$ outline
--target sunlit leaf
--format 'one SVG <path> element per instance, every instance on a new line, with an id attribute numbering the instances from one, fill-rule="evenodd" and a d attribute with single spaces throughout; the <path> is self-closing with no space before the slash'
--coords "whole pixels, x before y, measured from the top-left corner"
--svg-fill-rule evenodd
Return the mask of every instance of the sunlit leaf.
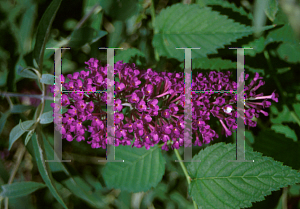
<path id="1" fill-rule="evenodd" d="M 135 192 L 146 191 L 156 186 L 160 182 L 165 171 L 165 161 L 161 153 L 161 150 L 157 146 L 147 150 L 143 147 L 144 148 L 139 148 L 128 146 L 119 146 L 115 148 L 115 160 L 124 160 L 124 162 L 108 162 L 103 170 L 103 177 L 108 188 L 123 189 L 128 191 Z"/>
<path id="2" fill-rule="evenodd" d="M 236 159 L 236 145 L 234 144 L 217 143 L 206 148 L 193 157 L 193 160 L 202 162 L 194 162 L 190 163 L 187 169 L 192 180 L 189 189 L 189 193 L 199 206 L 206 209 L 218 209 L 220 208 L 227 209 L 251 207 L 252 202 L 263 201 L 264 197 L 281 188 L 286 186 L 295 184 L 300 182 L 300 173 L 287 166 L 285 166 L 280 162 L 278 162 L 269 157 L 262 156 L 262 153 L 254 152 L 250 147 L 246 146 L 246 160 L 254 160 L 254 162 L 229 162 Z"/>

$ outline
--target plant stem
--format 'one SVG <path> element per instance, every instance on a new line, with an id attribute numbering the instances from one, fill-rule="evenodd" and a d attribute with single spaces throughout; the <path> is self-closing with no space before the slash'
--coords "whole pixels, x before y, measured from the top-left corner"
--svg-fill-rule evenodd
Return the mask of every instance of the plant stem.
<path id="1" fill-rule="evenodd" d="M 182 159 L 177 149 L 174 149 L 174 151 L 178 160 L 179 160 L 180 165 L 186 177 L 188 184 L 188 186 L 191 182 L 191 179 L 187 171 L 187 169 L 183 162 L 182 163 Z M 193 203 L 195 209 L 198 209 L 198 207 L 195 201 L 192 199 Z"/>

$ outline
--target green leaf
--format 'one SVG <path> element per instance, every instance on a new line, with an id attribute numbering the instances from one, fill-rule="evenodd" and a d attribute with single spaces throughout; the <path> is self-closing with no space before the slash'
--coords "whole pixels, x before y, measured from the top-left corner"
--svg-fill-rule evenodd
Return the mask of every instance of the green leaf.
<path id="1" fill-rule="evenodd" d="M 23 67 L 19 66 L 17 70 L 17 74 L 22 77 L 36 79 L 38 78 L 37 74 L 36 74 L 29 69 L 24 69 L 23 71 Z"/>
<path id="2" fill-rule="evenodd" d="M 251 13 L 247 13 L 242 6 L 240 7 L 238 7 L 234 4 L 236 3 L 231 3 L 227 1 L 221 0 L 197 0 L 196 2 L 200 5 L 204 3 L 204 5 L 212 6 L 217 5 L 224 7 L 222 8 L 227 8 L 232 9 L 232 11 L 240 13 L 240 14 L 248 17 L 248 19 L 252 20 L 253 18 L 252 14 Z"/>
<path id="3" fill-rule="evenodd" d="M 264 52 L 263 51 L 265 47 L 265 39 L 262 35 L 261 37 L 250 42 L 242 46 L 245 48 L 254 48 L 252 49 L 248 49 L 244 50 L 244 53 L 245 55 L 254 56 L 258 53 Z"/>
<path id="4" fill-rule="evenodd" d="M 280 124 L 275 124 L 273 125 L 272 125 L 271 129 L 278 133 L 284 134 L 287 138 L 291 138 L 292 139 L 296 142 L 297 140 L 297 136 L 294 130 L 292 130 L 289 126 Z"/>
<path id="5" fill-rule="evenodd" d="M 289 43 L 283 43 L 278 47 L 277 52 L 280 58 L 288 62 L 295 63 L 299 63 L 300 61 L 300 55 L 299 57 L 300 51 L 300 44 L 298 43 L 293 44 Z"/>
<path id="6" fill-rule="evenodd" d="M 63 207 L 67 209 L 67 207 L 63 201 L 56 188 L 55 185 L 53 177 L 49 167 L 49 163 L 44 161 L 47 160 L 43 140 L 39 129 L 37 129 L 37 133 L 33 134 L 32 142 L 34 150 L 35 159 L 37 163 L 38 169 L 40 173 L 41 176 L 52 194 L 56 199 Z"/>
<path id="7" fill-rule="evenodd" d="M 216 49 L 225 47 L 225 45 L 235 41 L 240 38 L 247 36 L 253 33 L 252 27 L 242 25 L 223 15 L 221 15 L 217 12 L 210 10 L 212 9 L 207 7 L 201 8 L 195 4 L 190 5 L 182 4 L 175 4 L 161 11 L 161 12 L 157 17 L 155 23 L 155 35 L 152 43 L 153 45 L 161 56 L 166 56 L 169 58 L 175 58 L 181 61 L 184 61 L 184 51 L 175 48 L 184 47 L 201 47 L 201 49 L 196 50 L 192 50 L 192 58 L 205 57 L 209 54 L 217 53 Z"/>
<path id="8" fill-rule="evenodd" d="M 37 5 L 35 4 L 31 4 L 25 11 L 24 15 L 23 15 L 21 24 L 20 25 L 20 30 L 19 37 L 21 54 L 25 54 L 31 51 L 32 33 L 33 30 L 36 17 L 37 9 Z"/>
<path id="9" fill-rule="evenodd" d="M 108 162 L 105 166 L 103 170 L 103 177 L 108 188 L 117 188 L 123 190 L 123 189 L 131 192 L 135 192 L 146 191 L 155 186 L 160 182 L 165 171 L 165 160 L 162 155 L 161 150 L 156 146 L 148 150 L 144 148 L 139 148 L 128 146 L 119 146 L 115 148 L 115 156 L 116 160 L 124 160 L 124 162 Z"/>
<path id="10" fill-rule="evenodd" d="M 220 71 L 218 70 L 232 69 L 236 69 L 236 63 L 231 61 L 232 60 L 227 60 L 219 58 L 209 58 L 211 59 L 204 57 L 206 58 L 196 58 L 192 60 L 192 69 L 202 69 L 211 70 L 215 70 Z M 184 63 L 183 63 L 179 66 L 182 68 L 184 68 Z"/>
<path id="11" fill-rule="evenodd" d="M 25 143 L 24 141 L 25 146 L 26 146 L 32 137 L 32 136 L 34 132 L 34 130 L 32 130 L 28 132 L 26 138 L 25 139 Z"/>
<path id="12" fill-rule="evenodd" d="M 98 40 L 104 36 L 108 34 L 107 33 L 106 31 L 102 31 L 100 30 L 98 31 L 90 27 L 83 27 L 76 30 L 71 34 L 70 41 L 68 45 L 71 47 L 79 48 L 87 43 L 92 43 Z"/>
<path id="13" fill-rule="evenodd" d="M 122 59 L 124 63 L 129 63 L 130 59 L 136 56 L 143 57 L 145 57 L 145 54 L 139 50 L 135 48 L 130 48 L 126 50 L 120 50 L 122 51 L 118 52 L 114 59 L 116 61 L 114 62 L 122 61 Z"/>
<path id="14" fill-rule="evenodd" d="M 85 189 L 91 187 L 78 176 L 72 176 L 71 174 L 65 166 L 61 162 L 57 162 L 55 163 L 51 163 L 49 164 L 51 171 L 55 173 L 55 172 L 60 173 L 60 176 L 63 172 L 66 176 L 66 180 L 65 178 L 61 183 L 66 187 L 77 197 L 87 202 L 92 205 L 96 208 L 105 208 L 103 201 L 103 198 L 99 197 L 99 195 L 93 194 L 92 193 L 91 189 Z M 43 137 L 44 139 L 45 151 L 48 159 L 56 159 L 58 158 L 53 148 L 45 138 Z M 55 154 L 56 158 L 53 158 Z"/>
<path id="15" fill-rule="evenodd" d="M 52 123 L 54 119 L 53 114 L 53 110 L 46 112 L 41 115 L 40 120 L 40 124 L 45 124 Z"/>
<path id="16" fill-rule="evenodd" d="M 57 12 L 59 8 L 62 1 L 63 0 L 53 0 L 47 8 L 42 17 L 38 25 L 36 39 L 35 46 L 33 52 L 33 57 L 41 70 L 42 68 L 43 59 L 45 47 L 49 36 L 51 27 Z"/>
<path id="17" fill-rule="evenodd" d="M 278 112 L 277 108 L 275 106 L 271 106 L 271 108 L 272 112 L 276 113 L 277 117 L 274 117 L 272 114 L 270 118 L 270 119 L 272 123 L 276 124 L 280 124 L 284 122 L 291 122 L 296 123 L 296 120 L 292 117 L 291 113 L 288 108 L 287 105 L 283 105 L 283 109 L 282 112 Z"/>
<path id="18" fill-rule="evenodd" d="M 8 117 L 9 117 L 11 112 L 9 110 L 3 113 L 2 114 L 0 120 L 0 134 L 1 134 L 3 130 Z"/>
<path id="19" fill-rule="evenodd" d="M 100 0 L 99 2 L 101 7 L 103 8 L 104 12 L 110 16 L 114 19 L 123 21 L 136 14 L 137 14 L 139 8 L 138 5 L 138 0 L 109 0 L 111 1 L 104 0 Z"/>
<path id="20" fill-rule="evenodd" d="M 251 207 L 253 202 L 261 201 L 273 191 L 279 190 L 280 188 L 300 182 L 300 174 L 295 170 L 287 166 L 285 166 L 269 157 L 264 157 L 261 153 L 255 152 L 250 147 L 246 146 L 246 160 L 254 160 L 254 162 L 229 162 L 229 160 L 236 160 L 236 145 L 234 144 L 217 143 L 204 149 L 192 158 L 197 161 L 201 160 L 201 163 L 195 162 L 190 163 L 187 169 L 192 180 L 189 189 L 189 193 L 196 203 L 203 208 L 208 209 L 212 208 L 217 209 L 227 209 Z"/>
<path id="21" fill-rule="evenodd" d="M 275 18 L 276 14 L 278 10 L 278 0 L 268 0 L 268 5 L 269 6 L 265 7 L 264 11 L 265 9 L 265 13 L 269 19 L 273 22 Z"/>
<path id="22" fill-rule="evenodd" d="M 30 110 L 34 108 L 33 106 L 23 105 L 13 105 L 13 107 L 11 111 L 11 113 L 22 113 L 28 111 L 26 110 Z"/>
<path id="23" fill-rule="evenodd" d="M 9 138 L 9 150 L 10 150 L 14 142 L 25 133 L 25 130 L 22 129 L 21 126 L 25 128 L 23 129 L 30 129 L 35 122 L 34 120 L 30 120 L 22 122 L 21 123 L 17 125 L 11 130 Z"/>
<path id="24" fill-rule="evenodd" d="M 278 25 L 278 27 L 273 30 L 269 32 L 266 38 L 265 45 L 275 41 L 278 42 L 284 41 L 285 42 L 293 44 L 298 44 L 299 42 L 296 37 L 294 31 L 291 26 L 290 27 L 289 21 L 286 15 L 279 6 L 278 12 L 275 19 L 273 23 Z"/>
<path id="25" fill-rule="evenodd" d="M 0 194 L 1 198 L 2 197 L 14 198 L 24 196 L 32 193 L 41 188 L 45 187 L 47 185 L 40 183 L 36 182 L 32 182 L 28 181 L 29 182 L 18 182 L 10 184 L 2 185 L 2 191 Z"/>
<path id="26" fill-rule="evenodd" d="M 50 74 L 43 74 L 40 80 L 40 82 L 46 84 L 50 85 L 54 85 L 54 75 Z"/>

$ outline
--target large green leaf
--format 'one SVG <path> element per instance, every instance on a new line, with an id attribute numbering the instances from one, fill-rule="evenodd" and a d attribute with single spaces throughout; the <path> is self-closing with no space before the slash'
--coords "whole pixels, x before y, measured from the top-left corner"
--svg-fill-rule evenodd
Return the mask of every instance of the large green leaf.
<path id="1" fill-rule="evenodd" d="M 201 160 L 201 162 L 192 162 L 188 167 L 188 172 L 192 180 L 189 189 L 189 193 L 199 206 L 206 209 L 214 208 L 215 209 L 229 209 L 250 207 L 253 202 L 261 201 L 264 200 L 264 196 L 271 194 L 271 192 L 287 186 L 300 182 L 300 174 L 295 170 L 287 166 L 285 166 L 269 157 L 264 157 L 261 153 L 255 152 L 247 146 L 246 149 L 246 160 L 254 160 L 254 162 L 229 162 L 229 160 L 235 160 L 236 156 L 236 145 L 230 144 L 219 143 L 208 147 L 192 158 L 197 161 Z"/>
<path id="2" fill-rule="evenodd" d="M 9 150 L 10 150 L 12 146 L 17 139 L 24 134 L 26 130 L 31 128 L 31 126 L 36 122 L 33 120 L 30 120 L 22 122 L 21 123 L 17 125 L 11 130 L 9 138 Z"/>
<path id="3" fill-rule="evenodd" d="M 176 58 L 181 61 L 184 60 L 184 51 L 175 48 L 184 47 L 201 47 L 201 49 L 195 50 L 192 51 L 192 58 L 205 57 L 209 54 L 216 53 L 218 48 L 223 48 L 225 45 L 235 41 L 240 38 L 250 35 L 253 31 L 252 27 L 242 25 L 223 15 L 221 15 L 217 12 L 211 10 L 211 8 L 207 7 L 200 8 L 200 6 L 195 4 L 190 5 L 182 4 L 176 4 L 161 11 L 155 22 L 155 35 L 152 43 L 161 56 L 166 56 L 170 58 Z"/>
<path id="4" fill-rule="evenodd" d="M 253 18 L 252 13 L 247 13 L 244 9 L 243 7 L 238 7 L 234 4 L 236 3 L 231 3 L 227 1 L 221 0 L 196 0 L 196 2 L 200 5 L 204 6 L 205 5 L 212 6 L 219 5 L 217 6 L 222 6 L 224 8 L 228 8 L 235 12 L 237 12 L 241 14 L 242 15 L 247 16 L 251 21 Z"/>
<path id="5" fill-rule="evenodd" d="M 165 160 L 162 155 L 161 150 L 156 146 L 148 150 L 144 148 L 139 148 L 128 146 L 119 146 L 115 148 L 115 160 L 124 160 L 124 162 L 108 162 L 105 166 L 103 170 L 103 177 L 107 186 L 110 188 L 115 188 L 122 189 L 133 192 L 148 191 L 151 187 L 155 187 L 160 182 L 165 171 Z"/>
<path id="6" fill-rule="evenodd" d="M 1 197 L 5 197 L 12 198 L 23 196 L 30 194 L 35 191 L 46 186 L 46 185 L 41 183 L 35 182 L 15 182 L 17 183 L 8 184 L 0 186 L 2 187 L 2 191 L 0 194 Z"/>
<path id="7" fill-rule="evenodd" d="M 192 60 L 192 69 L 200 69 L 215 70 L 219 70 L 232 69 L 236 69 L 236 63 L 231 61 L 232 60 L 227 60 L 219 58 L 211 58 L 211 59 L 204 57 L 206 58 L 196 58 Z M 179 66 L 182 68 L 184 68 L 184 63 L 183 63 Z"/>
<path id="8" fill-rule="evenodd" d="M 45 47 L 49 36 L 51 27 L 57 12 L 59 8 L 62 1 L 63 0 L 53 0 L 48 7 L 44 13 L 38 25 L 36 39 L 35 45 L 33 53 L 33 57 L 38 65 L 41 70 L 42 68 L 43 59 Z"/>
<path id="9" fill-rule="evenodd" d="M 45 162 L 47 159 L 45 151 L 43 139 L 41 135 L 41 131 L 37 128 L 37 133 L 34 133 L 31 141 L 33 145 L 35 158 L 41 176 L 52 194 L 56 199 L 63 207 L 67 209 L 67 207 L 59 194 L 55 185 L 55 182 L 52 176 L 51 170 L 50 170 L 48 162 Z"/>

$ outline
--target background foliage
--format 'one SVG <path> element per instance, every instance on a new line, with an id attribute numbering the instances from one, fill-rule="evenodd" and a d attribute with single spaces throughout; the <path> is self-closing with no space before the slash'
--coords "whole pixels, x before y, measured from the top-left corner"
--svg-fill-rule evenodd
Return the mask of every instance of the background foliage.
<path id="1" fill-rule="evenodd" d="M 1 157 L 0 164 L 1 206 L 20 209 L 47 208 L 194 208 L 196 203 L 199 208 L 274 208 L 278 209 L 300 208 L 300 173 L 300 146 L 298 141 L 300 134 L 300 47 L 299 43 L 300 31 L 300 2 L 296 0 L 243 0 L 239 1 L 223 0 L 77 0 L 70 1 L 66 0 L 11 0 L 0 2 L 0 89 L 2 97 L 0 99 L 0 141 Z M 46 47 L 71 47 L 71 50 L 63 50 L 62 61 L 62 72 L 66 74 L 84 70 L 85 66 L 84 62 L 93 57 L 99 58 L 102 63 L 106 63 L 106 52 L 97 48 L 104 47 L 124 48 L 115 52 L 115 61 L 134 62 L 142 69 L 152 68 L 157 71 L 184 72 L 184 52 L 175 47 L 201 47 L 201 50 L 193 50 L 193 72 L 212 70 L 229 70 L 236 72 L 236 50 L 229 50 L 228 47 L 250 47 L 254 50 L 245 50 L 245 71 L 252 75 L 257 72 L 264 76 L 266 84 L 260 90 L 267 96 L 275 90 L 279 95 L 279 103 L 272 103 L 268 117 L 255 118 L 259 126 L 246 131 L 247 158 L 256 160 L 254 164 L 244 163 L 240 164 L 228 163 L 227 159 L 234 159 L 235 134 L 227 139 L 223 134 L 211 144 L 193 148 L 194 159 L 202 160 L 202 163 L 184 163 L 188 170 L 182 170 L 182 164 L 175 162 L 178 156 L 172 150 L 167 152 L 155 147 L 148 151 L 144 148 L 116 147 L 116 158 L 125 159 L 126 163 L 98 163 L 99 159 L 105 159 L 105 149 L 92 149 L 85 143 L 63 141 L 63 159 L 72 159 L 72 163 L 45 163 L 46 159 L 53 159 L 53 130 L 51 100 L 45 100 L 43 106 L 39 96 L 42 92 L 49 93 L 47 84 L 53 84 L 54 54 Z M 219 134 L 222 128 L 220 124 L 215 124 Z M 24 97 L 19 94 L 30 94 L 36 96 Z M 179 148 L 179 154 L 183 155 L 183 148 Z"/>

